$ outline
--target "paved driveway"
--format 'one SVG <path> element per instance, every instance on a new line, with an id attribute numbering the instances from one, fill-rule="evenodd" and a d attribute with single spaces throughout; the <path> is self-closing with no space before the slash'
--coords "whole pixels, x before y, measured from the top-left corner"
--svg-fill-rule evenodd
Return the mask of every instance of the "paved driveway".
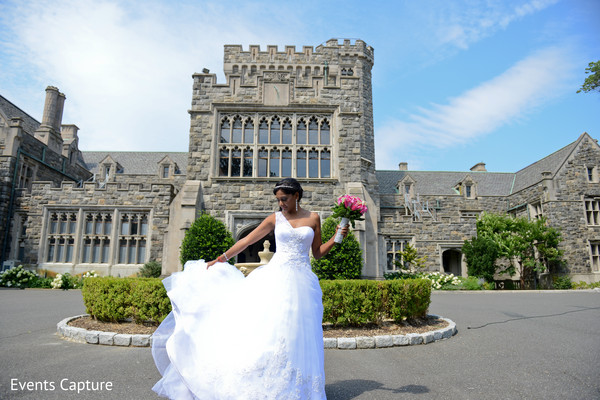
<path id="1" fill-rule="evenodd" d="M 329 400 L 370 399 L 600 399 L 600 292 L 461 292 L 438 292 L 433 295 L 430 312 L 448 317 L 458 324 L 459 333 L 451 339 L 425 345 L 397 348 L 347 351 L 327 350 L 325 354 L 327 383 L 326 389 Z M 0 289 L 0 399 L 158 399 L 150 389 L 159 376 L 148 348 L 125 348 L 90 345 L 69 342 L 55 336 L 56 323 L 65 317 L 84 313 L 80 291 L 30 290 Z M 102 389 L 95 390 L 91 382 L 104 384 Z"/>

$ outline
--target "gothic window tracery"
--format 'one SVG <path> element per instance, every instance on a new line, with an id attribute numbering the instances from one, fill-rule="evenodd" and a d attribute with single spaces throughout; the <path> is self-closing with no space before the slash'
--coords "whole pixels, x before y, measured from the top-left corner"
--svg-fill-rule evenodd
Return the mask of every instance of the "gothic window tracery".
<path id="1" fill-rule="evenodd" d="M 329 116 L 307 115 L 245 115 L 231 114 L 221 116 L 218 132 L 220 139 L 217 154 L 217 174 L 221 177 L 237 178 L 244 177 L 293 177 L 318 179 L 331 177 L 331 145 L 332 141 L 330 120 Z"/>

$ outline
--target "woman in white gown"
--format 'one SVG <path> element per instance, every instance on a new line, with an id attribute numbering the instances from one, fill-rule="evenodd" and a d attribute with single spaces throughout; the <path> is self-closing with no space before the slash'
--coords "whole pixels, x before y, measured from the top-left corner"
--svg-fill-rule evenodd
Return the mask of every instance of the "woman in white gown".
<path id="1" fill-rule="evenodd" d="M 282 211 L 269 216 L 251 233 L 239 241 L 216 260 L 207 263 L 203 260 L 187 262 L 183 272 L 174 273 L 163 281 L 174 309 L 161 324 L 153 336 L 152 351 L 155 362 L 162 376 L 152 389 L 159 395 L 173 399 L 225 399 L 238 400 L 269 399 L 286 400 L 325 399 L 325 387 L 322 321 L 322 295 L 318 279 L 311 269 L 309 257 L 310 249 L 315 258 L 320 258 L 329 252 L 334 245 L 333 239 L 321 244 L 320 217 L 300 207 L 302 188 L 296 180 L 288 177 L 278 183 L 273 191 Z M 258 268 L 246 278 L 236 268 L 225 262 L 265 236 L 275 229 L 276 253 L 268 264 Z M 348 233 L 345 227 L 341 234 Z"/>

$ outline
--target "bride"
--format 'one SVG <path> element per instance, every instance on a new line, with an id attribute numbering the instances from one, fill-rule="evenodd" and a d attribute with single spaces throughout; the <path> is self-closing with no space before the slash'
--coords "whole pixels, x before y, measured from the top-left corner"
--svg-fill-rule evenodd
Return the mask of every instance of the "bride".
<path id="1" fill-rule="evenodd" d="M 184 271 L 173 274 L 163 281 L 173 309 L 153 335 L 152 352 L 156 365 L 162 376 L 152 389 L 159 395 L 173 399 L 225 399 L 238 400 L 267 399 L 288 400 L 325 399 L 324 358 L 322 324 L 322 295 L 318 279 L 311 270 L 309 252 L 316 258 L 323 257 L 333 248 L 335 234 L 326 244 L 321 241 L 321 224 L 318 214 L 307 211 L 299 205 L 304 190 L 294 178 L 287 178 L 277 183 L 273 191 L 281 210 L 266 218 L 258 227 L 215 260 L 208 262 L 201 260 L 186 262 Z M 247 278 L 227 261 L 274 230 L 277 249 L 271 261 L 250 274 Z M 347 235 L 347 227 L 341 233 Z"/>

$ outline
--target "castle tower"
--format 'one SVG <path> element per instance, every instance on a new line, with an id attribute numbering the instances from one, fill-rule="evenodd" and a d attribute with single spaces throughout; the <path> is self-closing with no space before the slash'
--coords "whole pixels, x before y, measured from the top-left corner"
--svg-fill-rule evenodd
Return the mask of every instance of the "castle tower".
<path id="1" fill-rule="evenodd" d="M 294 177 L 300 181 L 305 191 L 303 202 L 312 211 L 320 212 L 323 219 L 331 214 L 331 208 L 338 196 L 347 193 L 355 194 L 367 200 L 373 213 L 365 223 L 358 224 L 356 233 L 365 251 L 366 265 L 376 265 L 376 251 L 367 251 L 368 247 L 376 248 L 377 198 L 377 181 L 375 175 L 371 73 L 374 60 L 374 49 L 361 40 L 356 41 L 332 39 L 314 48 L 306 45 L 299 51 L 293 46 L 287 46 L 281 51 L 275 46 L 267 46 L 266 52 L 253 44 L 246 52 L 240 45 L 225 45 L 224 52 L 225 83 L 217 83 L 216 75 L 207 70 L 194 74 L 188 168 L 187 173 L 188 187 L 197 189 L 197 198 L 189 203 L 188 224 L 196 217 L 190 213 L 194 203 L 196 213 L 201 209 L 222 218 L 237 240 L 250 232 L 264 218 L 277 209 L 271 191 L 277 181 L 285 177 Z M 238 262 L 258 260 L 254 248 L 238 257 Z M 369 271 L 363 271 L 363 275 L 370 276 Z"/>

